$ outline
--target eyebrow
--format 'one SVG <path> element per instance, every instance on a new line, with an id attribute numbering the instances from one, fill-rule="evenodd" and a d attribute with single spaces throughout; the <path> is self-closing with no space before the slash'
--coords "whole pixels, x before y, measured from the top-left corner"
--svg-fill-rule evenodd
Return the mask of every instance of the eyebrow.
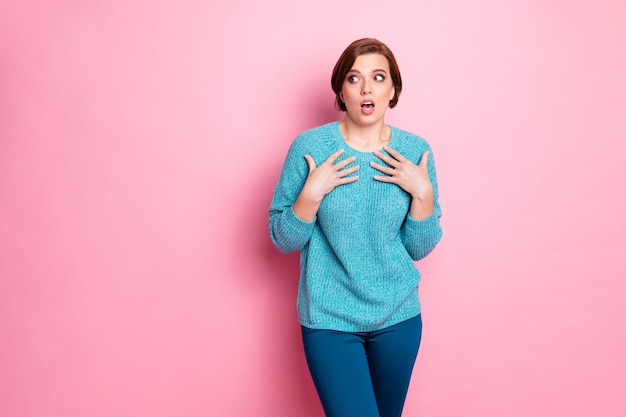
<path id="1" fill-rule="evenodd" d="M 381 72 L 386 73 L 388 72 L 383 69 L 376 69 L 371 72 Z M 351 69 L 347 72 L 349 73 L 351 72 L 362 73 L 359 70 L 355 69 Z"/>

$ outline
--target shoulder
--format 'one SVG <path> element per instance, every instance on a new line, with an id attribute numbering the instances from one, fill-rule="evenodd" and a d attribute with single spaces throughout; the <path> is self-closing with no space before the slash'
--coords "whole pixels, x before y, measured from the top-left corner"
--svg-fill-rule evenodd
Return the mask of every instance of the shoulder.
<path id="1" fill-rule="evenodd" d="M 326 141 L 330 139 L 334 139 L 338 131 L 338 122 L 332 122 L 330 123 L 314 127 L 304 131 L 299 134 L 293 142 L 308 142 L 306 141 L 321 142 Z"/>
<path id="2" fill-rule="evenodd" d="M 432 151 L 430 144 L 422 137 L 414 133 L 405 130 L 390 126 L 392 133 L 392 142 L 391 146 L 397 148 L 397 150 L 408 158 L 419 160 L 425 151 Z"/>
<path id="3" fill-rule="evenodd" d="M 312 154 L 326 154 L 330 151 L 331 153 L 335 151 L 337 141 L 338 129 L 337 122 L 333 122 L 315 127 L 304 131 L 297 135 L 290 147 L 290 152 L 301 154 L 307 153 Z"/>
<path id="4" fill-rule="evenodd" d="M 408 131 L 392 126 L 390 126 L 392 133 L 392 137 L 404 145 L 415 146 L 426 146 L 430 148 L 430 146 L 426 140 L 422 137 L 418 135 Z"/>

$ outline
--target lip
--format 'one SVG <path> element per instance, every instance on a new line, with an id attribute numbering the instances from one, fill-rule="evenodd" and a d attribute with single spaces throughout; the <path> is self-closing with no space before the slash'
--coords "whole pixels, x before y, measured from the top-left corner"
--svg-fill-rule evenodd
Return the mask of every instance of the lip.
<path id="1" fill-rule="evenodd" d="M 375 102 L 372 100 L 366 99 L 368 100 L 362 100 L 360 103 L 360 111 L 362 115 L 368 116 L 373 115 L 375 111 Z"/>

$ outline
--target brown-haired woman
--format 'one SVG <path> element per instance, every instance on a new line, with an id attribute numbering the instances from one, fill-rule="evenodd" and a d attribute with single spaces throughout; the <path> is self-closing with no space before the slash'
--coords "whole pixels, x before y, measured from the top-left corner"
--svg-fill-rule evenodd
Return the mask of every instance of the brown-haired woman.
<path id="1" fill-rule="evenodd" d="M 297 304 L 307 362 L 326 415 L 332 417 L 397 417 L 401 415 L 421 337 L 422 326 L 418 287 L 420 275 L 413 261 L 424 258 L 436 246 L 442 235 L 435 166 L 430 146 L 420 137 L 386 124 L 384 120 L 387 109 L 396 106 L 402 87 L 401 75 L 394 56 L 387 46 L 376 39 L 366 38 L 354 42 L 343 52 L 334 68 L 331 81 L 337 108 L 345 112 L 344 119 L 305 131 L 296 138 L 289 149 L 270 207 L 270 236 L 278 249 L 286 253 L 299 250 L 301 255 L 300 279 Z"/>

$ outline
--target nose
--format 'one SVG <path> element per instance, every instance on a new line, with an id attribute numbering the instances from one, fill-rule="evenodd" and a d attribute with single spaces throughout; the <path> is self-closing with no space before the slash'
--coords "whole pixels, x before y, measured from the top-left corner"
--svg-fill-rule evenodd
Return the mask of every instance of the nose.
<path id="1" fill-rule="evenodd" d="M 371 93 L 371 88 L 370 90 L 369 82 L 366 80 L 365 80 L 362 85 L 361 91 L 361 95 L 367 95 L 367 94 Z"/>

